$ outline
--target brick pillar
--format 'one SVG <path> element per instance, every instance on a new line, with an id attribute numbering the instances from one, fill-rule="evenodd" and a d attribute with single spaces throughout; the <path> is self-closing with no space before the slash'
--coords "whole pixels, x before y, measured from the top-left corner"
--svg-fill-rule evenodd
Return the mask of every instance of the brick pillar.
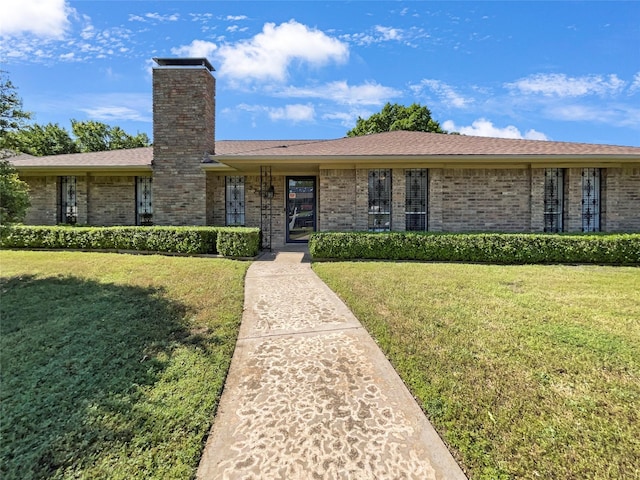
<path id="1" fill-rule="evenodd" d="M 544 207 L 545 181 L 544 168 L 534 168 L 530 170 L 531 175 L 530 188 L 530 227 L 531 231 L 536 233 L 544 231 Z"/>
<path id="2" fill-rule="evenodd" d="M 89 185 L 87 176 L 76 176 L 76 192 L 77 220 L 77 224 L 82 225 L 88 225 L 88 193 Z"/>
<path id="3" fill-rule="evenodd" d="M 443 169 L 429 169 L 428 173 L 429 175 L 428 179 L 429 183 L 428 192 L 428 230 L 435 232 L 443 232 Z"/>
<path id="4" fill-rule="evenodd" d="M 404 169 L 392 169 L 392 220 L 391 225 L 393 231 L 406 231 L 406 217 L 405 213 L 406 207 L 406 178 Z"/>
<path id="5" fill-rule="evenodd" d="M 210 73 L 213 69 L 206 59 L 154 59 L 158 65 L 153 71 L 154 158 L 153 163 L 153 223 L 157 225 L 205 225 L 207 221 L 206 173 L 201 169 L 201 164 L 208 154 L 213 154 L 215 146 L 214 128 L 215 124 L 215 79 Z"/>
<path id="6" fill-rule="evenodd" d="M 565 198 L 565 207 L 567 214 L 565 219 L 566 223 L 566 231 L 571 232 L 582 232 L 582 168 L 565 169 L 565 186 L 567 194 Z"/>
<path id="7" fill-rule="evenodd" d="M 356 230 L 356 169 L 321 169 L 319 174 L 318 187 L 318 195 L 322 194 L 322 198 L 318 197 L 318 231 L 351 231 Z"/>
<path id="8" fill-rule="evenodd" d="M 368 228 L 368 180 L 368 169 L 356 169 L 355 190 L 355 230 L 362 231 L 366 231 Z"/>

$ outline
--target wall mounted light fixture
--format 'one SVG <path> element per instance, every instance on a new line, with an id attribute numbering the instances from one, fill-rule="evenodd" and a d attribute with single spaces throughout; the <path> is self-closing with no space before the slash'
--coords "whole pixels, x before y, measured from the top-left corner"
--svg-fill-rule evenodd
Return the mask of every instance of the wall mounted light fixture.
<path id="1" fill-rule="evenodd" d="M 264 194 L 265 198 L 273 199 L 275 193 L 275 189 L 273 185 L 271 185 L 265 190 Z"/>

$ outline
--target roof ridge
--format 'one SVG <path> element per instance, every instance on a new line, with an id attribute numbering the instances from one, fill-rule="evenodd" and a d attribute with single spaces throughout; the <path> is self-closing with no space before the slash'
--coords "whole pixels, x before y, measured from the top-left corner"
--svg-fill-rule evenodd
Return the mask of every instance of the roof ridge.
<path id="1" fill-rule="evenodd" d="M 234 153 L 235 155 L 248 153 L 253 152 L 269 150 L 283 148 L 288 148 L 291 146 L 309 145 L 328 141 L 330 141 L 326 139 L 320 139 L 316 140 L 222 140 L 219 142 L 250 142 L 254 143 L 259 142 L 277 142 L 282 143 L 282 145 L 262 146 L 256 146 L 256 148 L 248 149 L 240 151 Z M 294 142 L 300 142 L 293 145 L 289 145 L 286 143 L 292 143 Z"/>

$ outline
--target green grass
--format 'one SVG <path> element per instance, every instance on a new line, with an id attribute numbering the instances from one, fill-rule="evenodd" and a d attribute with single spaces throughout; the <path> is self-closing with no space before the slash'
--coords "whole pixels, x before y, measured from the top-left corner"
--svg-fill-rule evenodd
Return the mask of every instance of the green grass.
<path id="1" fill-rule="evenodd" d="M 492 266 L 488 265 L 367 262 L 314 263 L 313 269 L 345 300 L 382 348 L 471 479 L 640 479 L 640 268 L 585 266 Z"/>
<path id="2" fill-rule="evenodd" d="M 249 264 L 217 259 L 65 252 L 1 251 L 0 352 L 1 377 L 0 394 L 0 477 L 4 479 L 78 478 L 139 479 L 193 478 L 211 424 L 234 349 L 242 312 L 244 275 Z"/>

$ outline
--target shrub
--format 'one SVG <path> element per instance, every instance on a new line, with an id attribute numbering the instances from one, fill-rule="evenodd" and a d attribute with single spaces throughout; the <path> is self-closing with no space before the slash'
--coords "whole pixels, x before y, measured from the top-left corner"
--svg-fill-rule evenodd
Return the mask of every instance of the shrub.
<path id="1" fill-rule="evenodd" d="M 317 259 L 373 259 L 470 262 L 508 264 L 557 263 L 583 263 L 625 265 L 640 265 L 640 234 L 502 234 L 494 233 L 472 234 L 454 234 L 403 232 L 380 233 L 356 232 L 352 233 L 313 233 L 309 243 L 310 254 Z"/>
<path id="2" fill-rule="evenodd" d="M 235 228 L 229 227 L 218 231 L 216 246 L 218 253 L 224 256 L 233 257 L 252 257 L 256 255 L 259 249 L 260 243 L 260 230 L 257 228 Z"/>
<path id="3" fill-rule="evenodd" d="M 13 226 L 4 230 L 0 242 L 2 248 L 61 249 L 103 250 L 126 250 L 192 254 L 212 254 L 219 253 L 224 256 L 249 257 L 257 255 L 259 247 L 259 230 L 254 228 L 226 227 L 82 227 L 57 226 Z"/>

